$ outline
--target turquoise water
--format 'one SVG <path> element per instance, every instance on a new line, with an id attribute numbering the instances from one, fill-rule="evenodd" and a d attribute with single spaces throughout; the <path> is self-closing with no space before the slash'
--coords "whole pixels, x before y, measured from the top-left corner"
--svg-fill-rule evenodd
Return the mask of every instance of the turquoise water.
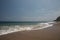
<path id="1" fill-rule="evenodd" d="M 38 21 L 40 22 L 0 22 L 0 26 L 7 25 L 34 25 L 38 23 L 44 23 L 48 21 L 40 21 L 42 22 Z"/>

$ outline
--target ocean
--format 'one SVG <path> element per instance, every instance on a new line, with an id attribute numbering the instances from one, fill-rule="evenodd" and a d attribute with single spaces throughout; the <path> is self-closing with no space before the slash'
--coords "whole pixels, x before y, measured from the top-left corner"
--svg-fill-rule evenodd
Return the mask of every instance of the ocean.
<path id="1" fill-rule="evenodd" d="M 50 21 L 51 22 L 46 21 L 43 21 L 39 22 L 0 22 L 0 35 L 2 35 L 15 32 L 21 31 L 25 31 L 38 30 L 43 29 L 49 27 L 54 26 L 52 25 L 56 22 Z"/>

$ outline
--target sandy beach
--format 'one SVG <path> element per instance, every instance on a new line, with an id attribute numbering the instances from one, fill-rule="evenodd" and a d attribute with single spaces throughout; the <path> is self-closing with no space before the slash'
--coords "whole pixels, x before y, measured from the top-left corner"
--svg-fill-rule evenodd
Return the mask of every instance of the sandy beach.
<path id="1" fill-rule="evenodd" d="M 60 40 L 60 23 L 58 23 L 54 24 L 52 27 L 44 28 L 46 29 L 37 30 L 27 31 L 23 31 L 12 33 L 0 36 L 0 40 Z"/>

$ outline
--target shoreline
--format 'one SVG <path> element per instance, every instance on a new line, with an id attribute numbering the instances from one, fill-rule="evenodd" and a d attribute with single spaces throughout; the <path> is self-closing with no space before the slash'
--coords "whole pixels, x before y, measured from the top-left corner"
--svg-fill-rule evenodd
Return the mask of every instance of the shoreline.
<path id="1" fill-rule="evenodd" d="M 22 31 L 11 33 L 4 35 L 0 36 L 0 40 L 60 40 L 60 22 L 55 24 L 51 27 L 49 27 L 44 29 L 36 30 L 26 31 Z"/>

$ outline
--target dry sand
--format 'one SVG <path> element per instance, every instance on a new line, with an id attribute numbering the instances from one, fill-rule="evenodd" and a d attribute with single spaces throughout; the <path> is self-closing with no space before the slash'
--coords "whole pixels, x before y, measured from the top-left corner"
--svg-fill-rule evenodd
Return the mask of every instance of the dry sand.
<path id="1" fill-rule="evenodd" d="M 54 26 L 43 29 L 39 30 L 31 31 L 22 31 L 20 32 L 12 33 L 5 35 L 0 36 L 0 40 L 60 40 L 60 23 L 55 24 Z"/>

